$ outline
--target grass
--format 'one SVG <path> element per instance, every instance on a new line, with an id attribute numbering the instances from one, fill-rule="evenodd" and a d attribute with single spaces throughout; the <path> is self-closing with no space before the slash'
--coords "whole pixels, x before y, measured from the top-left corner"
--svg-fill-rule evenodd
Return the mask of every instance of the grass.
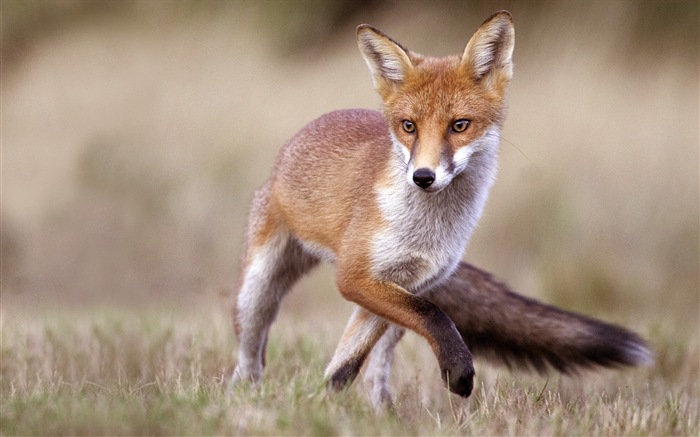
<path id="1" fill-rule="evenodd" d="M 349 434 L 376 435 L 461 435 L 465 434 L 554 435 L 698 435 L 699 396 L 697 339 L 681 345 L 654 338 L 658 357 L 656 367 L 582 375 L 578 378 L 538 377 L 492 368 L 478 361 L 476 389 L 468 401 L 448 394 L 440 385 L 431 351 L 414 335 L 401 345 L 394 380 L 396 412 L 376 416 L 360 380 L 350 390 L 335 395 L 325 390 L 322 378 L 323 368 L 333 347 L 331 336 L 311 335 L 304 329 L 287 329 L 272 335 L 265 380 L 257 387 L 237 387 L 227 390 L 235 343 L 227 320 L 222 317 L 178 317 L 174 314 L 100 311 L 96 313 L 56 314 L 40 319 L 3 316 L 2 339 L 0 430 L 3 435 L 231 435 L 326 435 Z M 293 320 L 282 320 L 286 327 Z"/>
<path id="2" fill-rule="evenodd" d="M 393 379 L 396 413 L 376 416 L 360 380 L 343 394 L 326 393 L 321 376 L 349 312 L 329 305 L 340 300 L 332 279 L 303 286 L 313 294 L 291 293 L 271 334 L 265 379 L 259 387 L 226 391 L 236 345 L 228 318 L 216 303 L 193 312 L 189 304 L 231 293 L 250 196 L 266 177 L 279 147 L 304 124 L 330 109 L 377 106 L 377 97 L 354 41 L 355 25 L 370 22 L 419 52 L 436 55 L 461 52 L 472 30 L 495 9 L 491 2 L 469 2 L 456 9 L 453 2 L 385 2 L 335 21 L 336 10 L 316 13 L 321 2 L 300 2 L 293 15 L 261 2 L 145 2 L 5 2 L 3 8 L 2 152 L 0 430 L 1 435 L 63 434 L 90 435 L 306 435 L 347 434 L 408 435 L 640 435 L 698 435 L 700 356 L 698 349 L 698 2 L 506 2 L 516 20 L 516 73 L 510 91 L 499 175 L 483 219 L 469 247 L 469 261 L 488 269 L 521 292 L 573 310 L 619 322 L 649 337 L 657 356 L 654 367 L 584 374 L 577 378 L 512 373 L 477 362 L 476 390 L 468 400 L 449 396 L 440 383 L 434 357 L 423 340 L 410 335 L 400 344 Z M 141 310 L 71 310 L 78 306 L 137 308 Z M 52 305 L 64 309 L 50 312 L 36 307 Z"/>

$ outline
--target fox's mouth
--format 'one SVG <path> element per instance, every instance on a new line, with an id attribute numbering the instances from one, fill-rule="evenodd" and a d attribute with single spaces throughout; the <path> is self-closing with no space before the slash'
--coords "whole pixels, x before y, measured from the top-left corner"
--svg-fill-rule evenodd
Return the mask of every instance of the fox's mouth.
<path id="1" fill-rule="evenodd" d="M 411 188 L 419 192 L 424 193 L 427 195 L 432 195 L 436 194 L 440 192 L 450 184 L 439 183 L 435 182 L 426 187 L 422 187 L 410 180 L 406 182 L 411 186 Z"/>
<path id="2" fill-rule="evenodd" d="M 414 189 L 427 194 L 434 194 L 441 191 L 450 184 L 452 180 L 452 176 L 450 172 L 445 170 L 443 166 L 439 166 L 435 170 L 425 167 L 423 167 L 416 169 L 411 165 L 409 164 L 406 174 L 406 182 Z"/>

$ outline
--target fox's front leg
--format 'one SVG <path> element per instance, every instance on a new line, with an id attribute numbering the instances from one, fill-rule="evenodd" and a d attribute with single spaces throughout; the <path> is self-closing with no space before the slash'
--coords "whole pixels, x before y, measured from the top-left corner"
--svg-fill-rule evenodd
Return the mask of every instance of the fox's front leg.
<path id="1" fill-rule="evenodd" d="M 356 303 L 375 315 L 412 330 L 427 339 L 437 358 L 442 376 L 451 391 L 466 397 L 472 392 L 474 372 L 471 353 L 462 339 L 454 324 L 445 313 L 436 306 L 425 299 L 410 293 L 396 284 L 371 278 L 344 274 L 339 270 L 338 281 L 339 289 L 345 298 Z M 342 387 L 352 382 L 357 373 L 347 372 L 347 368 L 357 367 L 358 372 L 362 362 L 352 362 L 360 357 L 364 360 L 371 347 L 367 350 L 366 342 L 345 340 L 373 332 L 372 346 L 386 329 L 386 325 L 379 323 L 374 317 L 363 317 L 347 327 L 340 346 L 333 361 L 333 369 L 329 368 L 331 385 L 336 388 Z M 355 351 L 346 349 L 355 347 Z"/>
<path id="2" fill-rule="evenodd" d="M 388 323 L 382 318 L 373 314 L 361 307 L 356 307 L 346 327 L 337 347 L 333 357 L 326 369 L 325 375 L 333 389 L 340 390 L 352 382 L 360 371 L 364 361 L 378 340 L 387 329 Z"/>
<path id="3" fill-rule="evenodd" d="M 369 312 L 363 308 L 358 306 L 353 313 L 340 340 L 333 357 L 326 369 L 325 376 L 333 388 L 337 390 L 341 389 L 350 383 L 355 379 L 368 355 L 369 360 L 364 377 L 365 382 L 368 386 L 372 403 L 377 408 L 391 408 L 392 404 L 389 381 L 394 350 L 396 345 L 405 333 L 405 329 L 396 325 L 390 324 L 384 319 Z"/>

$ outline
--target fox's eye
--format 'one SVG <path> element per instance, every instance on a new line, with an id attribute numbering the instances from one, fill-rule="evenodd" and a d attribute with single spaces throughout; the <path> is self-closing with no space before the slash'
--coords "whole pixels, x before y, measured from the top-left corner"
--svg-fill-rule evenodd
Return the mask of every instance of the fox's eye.
<path id="1" fill-rule="evenodd" d="M 416 129 L 415 124 L 411 121 L 407 120 L 403 120 L 402 123 L 402 127 L 405 132 L 410 133 L 414 133 Z"/>
<path id="2" fill-rule="evenodd" d="M 470 121 L 465 119 L 461 119 L 456 121 L 452 124 L 452 130 L 455 132 L 459 132 L 457 133 L 463 132 L 466 130 L 470 123 Z"/>

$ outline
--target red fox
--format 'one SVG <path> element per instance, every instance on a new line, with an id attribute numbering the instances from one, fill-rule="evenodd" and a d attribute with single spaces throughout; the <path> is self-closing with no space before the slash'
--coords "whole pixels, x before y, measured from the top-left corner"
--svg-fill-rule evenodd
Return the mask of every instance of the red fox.
<path id="1" fill-rule="evenodd" d="M 503 10 L 488 18 L 470 39 L 462 55 L 434 58 L 409 51 L 375 28 L 364 24 L 357 28 L 358 44 L 382 101 L 382 112 L 357 109 L 331 112 L 310 123 L 283 146 L 270 178 L 255 194 L 251 209 L 240 281 L 234 304 L 234 324 L 240 347 L 233 380 L 257 380 L 261 377 L 268 332 L 282 299 L 297 279 L 323 260 L 335 265 L 337 286 L 343 297 L 356 305 L 325 374 L 331 388 L 340 389 L 351 383 L 380 337 L 385 336 L 373 354 L 367 376 L 374 385 L 373 399 L 388 400 L 388 374 L 393 349 L 406 327 L 427 339 L 438 361 L 442 378 L 450 391 L 466 397 L 472 392 L 474 372 L 470 347 L 513 364 L 528 363 L 541 370 L 548 364 L 564 372 L 585 365 L 637 364 L 648 361 L 649 353 L 643 340 L 628 331 L 516 296 L 486 273 L 459 262 L 480 217 L 496 175 L 499 133 L 505 117 L 505 94 L 513 72 L 514 27 L 511 15 Z"/>

